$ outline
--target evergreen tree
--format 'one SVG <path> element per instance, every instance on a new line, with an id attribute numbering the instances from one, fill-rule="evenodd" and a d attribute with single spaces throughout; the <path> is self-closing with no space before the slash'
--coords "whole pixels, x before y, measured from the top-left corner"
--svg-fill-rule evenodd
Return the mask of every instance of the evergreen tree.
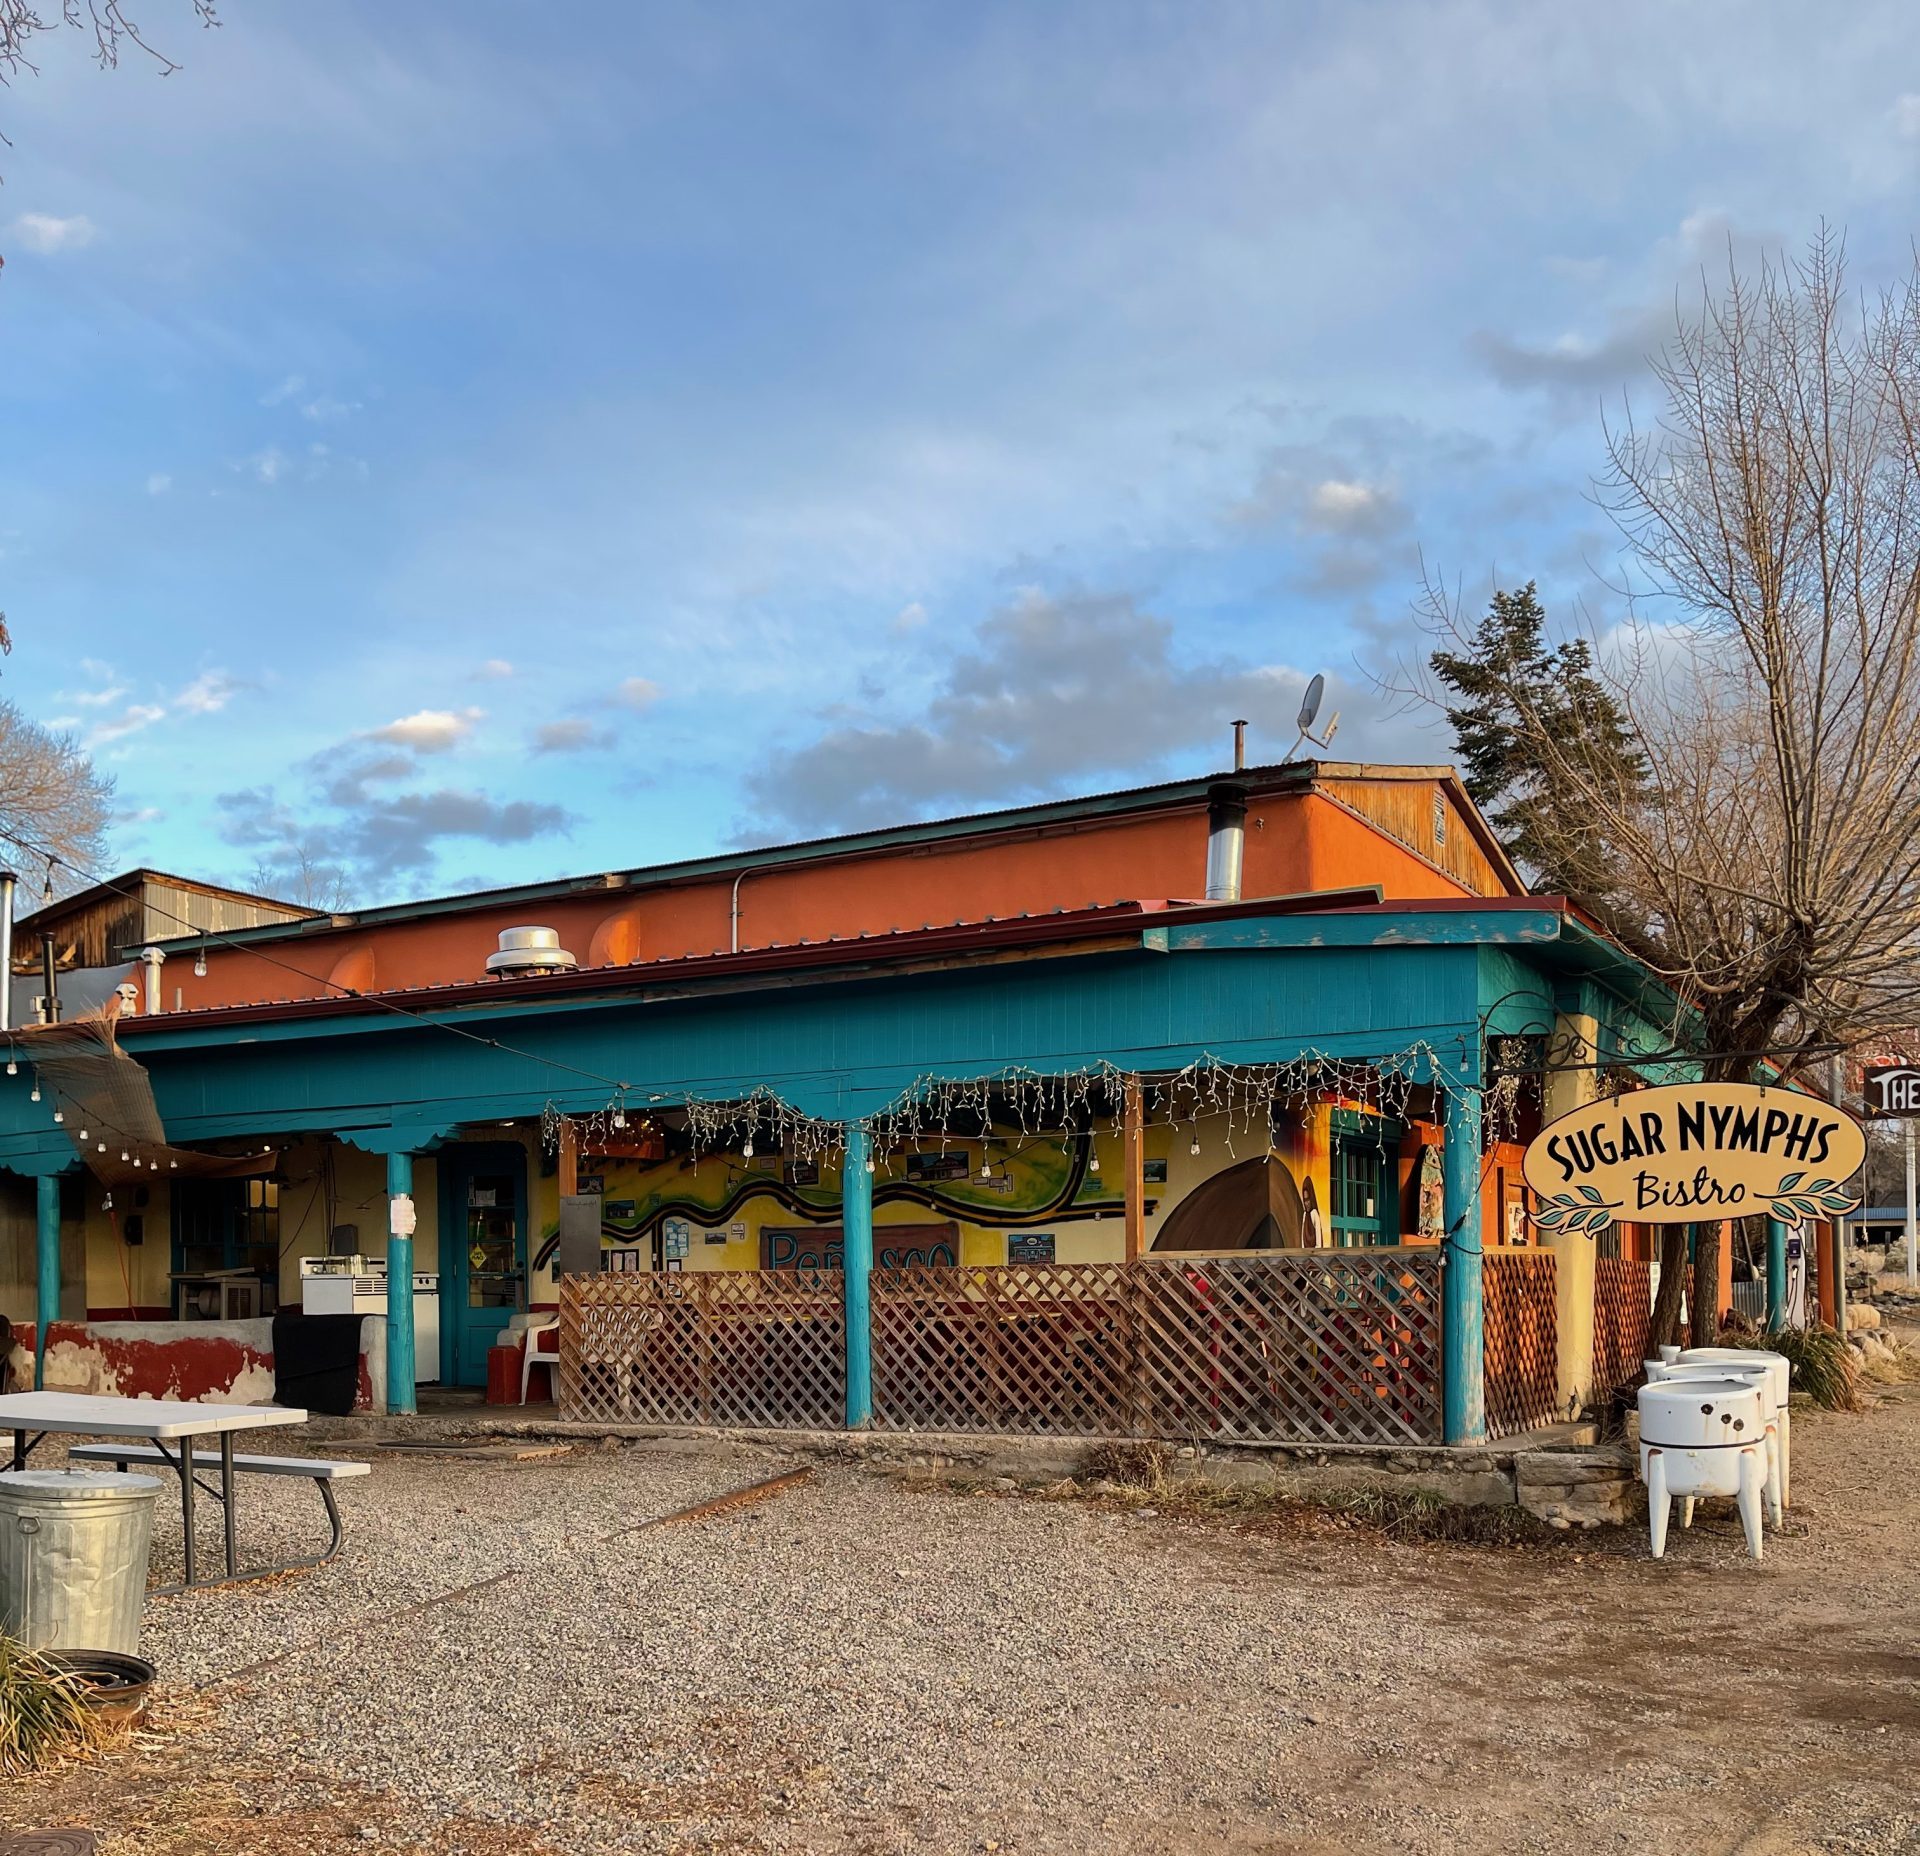
<path id="1" fill-rule="evenodd" d="M 1459 701 L 1444 710 L 1453 729 L 1463 782 L 1537 890 L 1602 900 L 1613 885 L 1610 849 L 1574 800 L 1565 774 L 1536 749 L 1543 735 L 1558 744 L 1559 752 L 1603 781 L 1644 789 L 1649 770 L 1627 710 L 1596 673 L 1589 641 L 1574 638 L 1551 648 L 1544 641 L 1545 614 L 1532 581 L 1517 592 L 1495 591 L 1487 613 L 1461 652 L 1434 651 L 1431 669 Z"/>

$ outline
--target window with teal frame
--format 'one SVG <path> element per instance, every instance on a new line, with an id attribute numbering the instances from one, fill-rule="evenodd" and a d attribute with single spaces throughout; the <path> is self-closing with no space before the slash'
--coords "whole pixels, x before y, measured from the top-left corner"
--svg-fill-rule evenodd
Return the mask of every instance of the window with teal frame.
<path id="1" fill-rule="evenodd" d="M 1399 1147 L 1405 1129 L 1400 1123 L 1350 1110 L 1331 1110 L 1330 1193 L 1329 1229 L 1334 1247 L 1365 1247 L 1391 1245 L 1399 1243 Z"/>

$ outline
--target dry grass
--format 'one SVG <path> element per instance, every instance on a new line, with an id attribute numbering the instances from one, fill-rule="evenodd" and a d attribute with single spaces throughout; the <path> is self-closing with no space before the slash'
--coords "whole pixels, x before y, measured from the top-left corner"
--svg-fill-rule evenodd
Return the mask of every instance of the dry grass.
<path id="1" fill-rule="evenodd" d="M 0 1635 L 0 1776 L 17 1777 L 69 1760 L 86 1756 L 119 1737 L 120 1730 L 105 1721 L 90 1707 L 84 1685 L 5 1635 Z"/>

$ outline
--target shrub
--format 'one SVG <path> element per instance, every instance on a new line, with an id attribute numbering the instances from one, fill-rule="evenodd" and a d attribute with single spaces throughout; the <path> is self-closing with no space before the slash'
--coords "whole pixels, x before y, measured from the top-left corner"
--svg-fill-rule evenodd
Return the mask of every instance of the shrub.
<path id="1" fill-rule="evenodd" d="M 1835 1411 L 1858 1411 L 1861 1407 L 1859 1366 L 1843 1335 L 1829 1326 L 1812 1326 L 1805 1329 L 1783 1329 L 1766 1334 L 1757 1341 L 1732 1340 L 1727 1343 L 1736 1346 L 1756 1346 L 1780 1353 L 1790 1361 L 1792 1386 L 1806 1394 L 1816 1405 Z"/>
<path id="2" fill-rule="evenodd" d="M 108 1728 L 90 1706 L 80 1682 L 0 1633 L 0 1775 L 13 1777 L 92 1749 L 108 1736 Z"/>

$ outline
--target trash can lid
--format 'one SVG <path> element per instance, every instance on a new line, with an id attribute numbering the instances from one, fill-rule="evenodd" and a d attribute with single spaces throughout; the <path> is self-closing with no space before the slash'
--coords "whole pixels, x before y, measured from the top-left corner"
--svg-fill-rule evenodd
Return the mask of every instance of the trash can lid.
<path id="1" fill-rule="evenodd" d="M 50 1500 L 138 1499 L 157 1495 L 162 1485 L 158 1478 L 131 1472 L 59 1470 L 0 1471 L 0 1502 L 23 1499 L 33 1504 Z"/>

